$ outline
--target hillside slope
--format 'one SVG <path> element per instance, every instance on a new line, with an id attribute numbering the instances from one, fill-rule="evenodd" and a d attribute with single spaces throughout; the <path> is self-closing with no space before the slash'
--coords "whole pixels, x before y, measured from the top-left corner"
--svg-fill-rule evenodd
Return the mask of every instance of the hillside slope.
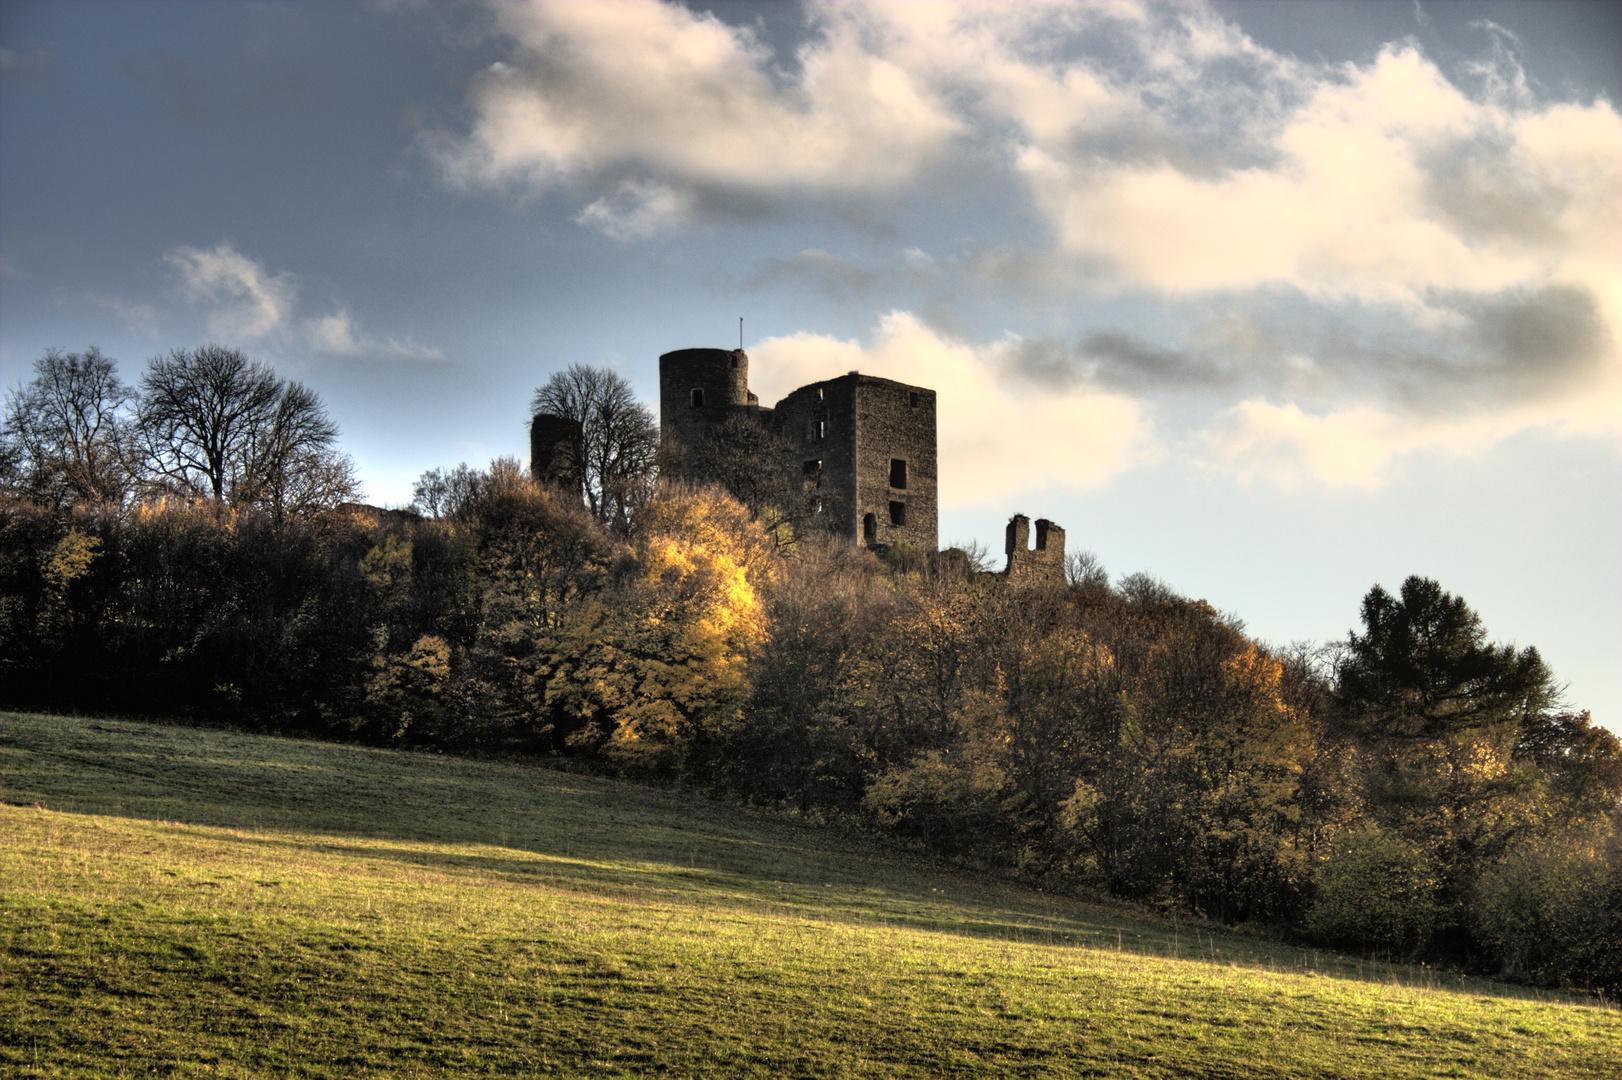
<path id="1" fill-rule="evenodd" d="M 525 1075 L 956 1076 L 1603 1076 L 1622 1058 L 1622 1014 L 1591 1004 L 1148 921 L 1007 885 L 700 798 L 514 765 L 144 724 L 0 714 L 0 1070 L 10 1075 Z"/>

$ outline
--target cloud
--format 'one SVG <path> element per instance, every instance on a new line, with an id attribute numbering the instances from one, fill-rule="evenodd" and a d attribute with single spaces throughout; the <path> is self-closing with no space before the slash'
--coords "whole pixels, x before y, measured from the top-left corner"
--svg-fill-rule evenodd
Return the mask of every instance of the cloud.
<path id="1" fill-rule="evenodd" d="M 217 338 L 232 340 L 256 340 L 284 327 L 291 315 L 297 291 L 296 279 L 286 273 L 271 275 L 260 264 L 222 243 L 214 249 L 206 251 L 186 246 L 177 248 L 164 258 L 179 273 L 183 292 L 189 300 L 210 305 L 212 309 L 208 317 L 209 333 Z"/>
<path id="2" fill-rule="evenodd" d="M 208 251 L 182 245 L 164 257 L 178 273 L 183 294 L 192 302 L 206 305 L 208 333 L 218 340 L 233 342 L 273 340 L 329 358 L 352 359 L 364 358 L 422 363 L 443 363 L 444 357 L 440 349 L 394 338 L 378 339 L 362 332 L 347 308 L 324 316 L 301 318 L 297 316 L 297 279 L 290 273 L 271 274 L 263 265 L 224 243 Z M 118 312 L 128 318 L 145 313 L 151 318 L 150 309 L 137 308 Z"/>
<path id="3" fill-rule="evenodd" d="M 1616 267 L 1600 267 L 1596 247 L 1622 230 L 1622 125 L 1608 104 L 1524 110 L 1470 100 L 1412 47 L 1388 48 L 1368 68 L 1349 68 L 1321 81 L 1276 133 L 1277 163 L 1201 175 L 1168 161 L 1144 165 L 1065 154 L 1034 142 L 1022 152 L 1019 166 L 1038 204 L 1054 224 L 1062 250 L 1109 266 L 1113 283 L 1183 294 L 1285 285 L 1317 298 L 1423 307 L 1431 289 L 1493 291 L 1556 280 L 1593 282 L 1595 272 L 1616 281 Z"/>
<path id="4" fill-rule="evenodd" d="M 1431 418 L 1360 405 L 1316 414 L 1303 411 L 1298 405 L 1251 400 L 1240 403 L 1194 437 L 1193 448 L 1206 464 L 1231 473 L 1245 481 L 1263 481 L 1290 491 L 1306 485 L 1376 489 L 1386 485 L 1399 459 L 1422 452 L 1466 457 L 1478 454 L 1510 435 L 1529 428 L 1558 426 L 1562 418 L 1532 406 L 1502 412 L 1477 411 L 1455 417 Z"/>
<path id="5" fill-rule="evenodd" d="M 47 83 L 54 80 L 58 66 L 58 57 L 55 51 L 47 46 L 36 43 L 26 51 L 4 48 L 0 48 L 0 77 L 18 84 Z"/>
<path id="6" fill-rule="evenodd" d="M 1314 320 L 1297 311 L 1272 322 L 1229 306 L 1221 317 L 1195 329 L 1180 347 L 1161 346 L 1120 328 L 1092 330 L 1073 342 L 1051 338 L 1023 340 L 1009 352 L 1009 372 L 1036 385 L 1063 388 L 1085 385 L 1136 392 L 1189 390 L 1221 395 L 1240 390 L 1267 389 L 1310 400 L 1333 401 L 1353 396 L 1409 411 L 1439 415 L 1508 402 L 1556 399 L 1590 389 L 1603 380 L 1615 346 L 1595 296 L 1577 285 L 1552 285 L 1536 290 L 1514 290 L 1488 297 L 1469 295 L 1433 305 L 1434 326 L 1351 323 L 1343 319 Z"/>
<path id="7" fill-rule="evenodd" d="M 1064 401 L 1145 401 L 1167 393 L 1206 395 L 1220 415 L 1194 437 L 1219 467 L 1283 477 L 1271 460 L 1334 482 L 1375 482 L 1401 454 L 1478 448 L 1527 427 L 1614 433 L 1622 416 L 1622 119 L 1609 101 L 1551 101 L 1525 73 L 1513 34 L 1483 22 L 1482 53 L 1445 69 L 1408 38 L 1353 63 L 1311 63 L 1264 48 L 1205 4 L 837 4 L 807 7 L 804 34 L 793 56 L 775 54 L 754 31 L 678 5 L 636 0 L 617 4 L 509 3 L 495 13 L 509 53 L 470 86 L 471 124 L 426 142 L 448 182 L 466 188 L 578 198 L 577 222 L 627 244 L 782 214 L 840 212 L 857 225 L 917 219 L 979 199 L 1038 226 L 1017 244 L 978 246 L 922 269 L 859 265 L 818 248 L 755 262 L 743 288 L 810 288 L 843 302 L 899 303 L 885 290 L 926 284 L 934 294 L 917 303 L 937 329 L 905 331 L 892 313 L 866 347 L 813 335 L 797 340 L 806 355 L 869 354 L 910 335 L 952 372 L 997 367 L 987 393 L 1060 393 Z M 970 288 L 981 298 L 1158 305 L 1166 324 L 1082 324 L 972 347 L 948 336 Z"/>
<path id="8" fill-rule="evenodd" d="M 801 49 L 795 76 L 773 68 L 771 54 L 750 29 L 727 26 L 711 14 L 647 0 L 609 4 L 508 4 L 496 8 L 497 23 L 515 46 L 512 59 L 489 66 L 471 90 L 476 121 L 465 138 L 442 135 L 428 144 L 450 182 L 465 186 L 547 186 L 564 180 L 605 183 L 612 195 L 592 203 L 581 219 L 620 236 L 654 235 L 656 225 L 683 219 L 704 191 L 745 197 L 752 193 L 893 190 L 909 181 L 960 127 L 949 108 L 907 71 L 863 46 L 850 19 L 833 18 L 822 36 Z M 724 213 L 730 198 L 711 198 L 709 209 Z"/>
<path id="9" fill-rule="evenodd" d="M 978 346 L 941 335 L 909 312 L 893 311 L 883 316 L 868 343 L 805 333 L 766 339 L 751 347 L 751 379 L 763 401 L 774 401 L 798 386 L 859 370 L 937 390 L 940 494 L 944 506 L 981 504 L 1050 486 L 1094 487 L 1105 483 L 1142 459 L 1152 431 L 1140 405 L 1128 396 L 1085 390 L 1064 394 L 1031 392 L 1003 376 L 1021 342 L 1013 338 Z"/>
<path id="10" fill-rule="evenodd" d="M 27 271 L 18 260 L 6 253 L 0 253 L 0 280 L 28 281 L 34 279 L 34 275 Z"/>
<path id="11" fill-rule="evenodd" d="M 392 338 L 382 341 L 371 338 L 359 331 L 348 310 L 344 309 L 333 314 L 305 321 L 302 327 L 304 336 L 315 355 L 345 359 L 384 359 L 429 364 L 444 363 L 444 355 L 440 349 L 418 345 L 410 340 L 400 341 Z"/>
<path id="12" fill-rule="evenodd" d="M 1609 103 L 1538 105 L 1525 83 L 1510 35 L 1493 25 L 1490 51 L 1464 71 L 1483 85 L 1475 97 L 1455 84 L 1410 41 L 1389 46 L 1367 64 L 1311 65 L 1264 49 L 1203 5 L 833 5 L 808 9 L 806 36 L 789 69 L 750 31 L 674 4 L 636 0 L 614 4 L 508 3 L 496 11 L 513 56 L 487 70 L 471 89 L 474 123 L 464 137 L 440 132 L 431 147 L 454 184 L 539 189 L 572 184 L 601 191 L 576 219 L 621 239 L 656 237 L 704 220 L 822 199 L 938 199 L 973 173 L 1004 184 L 1047 222 L 1056 249 L 1107 288 L 1146 288 L 1176 295 L 1284 284 L 1317 297 L 1422 305 L 1430 288 L 1496 290 L 1582 276 L 1578 263 L 1622 228 L 1622 123 Z"/>
<path id="13" fill-rule="evenodd" d="M 614 195 L 600 198 L 588 205 L 576 219 L 577 223 L 595 226 L 614 239 L 624 241 L 650 238 L 678 230 L 694 218 L 697 201 L 691 193 L 679 191 L 664 184 L 643 180 L 628 180 L 621 183 Z"/>

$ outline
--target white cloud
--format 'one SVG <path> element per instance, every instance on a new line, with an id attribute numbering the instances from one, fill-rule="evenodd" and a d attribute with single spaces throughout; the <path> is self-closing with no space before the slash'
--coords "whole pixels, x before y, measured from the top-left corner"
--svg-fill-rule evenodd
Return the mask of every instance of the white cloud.
<path id="1" fill-rule="evenodd" d="M 578 223 L 595 226 L 614 239 L 624 241 L 650 238 L 674 231 L 689 222 L 694 216 L 694 200 L 690 193 L 678 191 L 664 184 L 642 180 L 624 181 L 613 196 L 600 198 L 588 205 L 577 218 Z"/>
<path id="2" fill-rule="evenodd" d="M 209 334 L 223 340 L 256 340 L 284 327 L 290 317 L 297 291 L 296 280 L 287 273 L 271 275 L 260 264 L 222 243 L 209 251 L 185 246 L 177 247 L 165 260 L 179 272 L 183 291 L 189 300 L 211 305 L 208 321 Z"/>
<path id="3" fill-rule="evenodd" d="M 1622 227 L 1622 122 L 1607 104 L 1518 110 L 1468 99 L 1414 48 L 1387 49 L 1372 65 L 1320 81 L 1273 139 L 1276 161 L 1207 175 L 1166 162 L 1091 161 L 1032 143 L 1022 151 L 1018 165 L 1067 252 L 1109 265 L 1118 285 L 1186 293 L 1286 285 L 1323 300 L 1354 299 L 1421 309 L 1430 290 L 1486 292 L 1562 281 L 1586 283 L 1597 292 L 1619 282 L 1613 239 Z"/>
<path id="4" fill-rule="evenodd" d="M 362 332 L 347 308 L 319 317 L 297 317 L 297 279 L 290 273 L 271 274 L 263 265 L 223 243 L 209 251 L 181 245 L 164 258 L 178 271 L 184 295 L 191 301 L 208 305 L 207 330 L 217 340 L 234 343 L 271 339 L 293 348 L 305 348 L 317 356 L 351 359 L 365 358 L 422 363 L 443 363 L 444 357 L 440 349 L 394 338 L 378 339 Z M 145 306 L 115 306 L 115 302 L 99 301 L 135 324 L 155 325 L 155 312 Z"/>
<path id="5" fill-rule="evenodd" d="M 869 344 L 806 333 L 766 339 L 751 347 L 751 380 L 763 402 L 776 400 L 798 386 L 858 370 L 937 390 L 940 498 L 947 507 L 985 503 L 1009 494 L 1055 486 L 1100 486 L 1142 458 L 1151 430 L 1139 404 L 1124 395 L 1079 391 L 1065 394 L 1024 388 L 1002 377 L 1018 338 L 977 346 L 938 334 L 909 312 L 893 311 L 883 316 Z"/>
<path id="6" fill-rule="evenodd" d="M 574 192 L 583 202 L 576 220 L 623 242 L 660 237 L 712 220 L 746 221 L 768 210 L 944 200 L 949 188 L 975 182 L 1047 226 L 1046 244 L 932 264 L 942 278 L 968 276 L 1063 297 L 1142 296 L 1173 309 L 1237 312 L 1276 296 L 1307 312 L 1276 336 L 1289 347 L 1277 355 L 1224 353 L 1204 389 L 1235 409 L 1202 437 L 1217 463 L 1256 476 L 1310 475 L 1333 483 L 1376 483 L 1397 455 L 1483 447 L 1526 427 L 1615 432 L 1622 409 L 1622 119 L 1609 102 L 1547 102 L 1521 68 L 1513 34 L 1483 23 L 1482 54 L 1446 72 L 1411 40 L 1392 44 L 1365 61 L 1328 66 L 1271 52 L 1204 4 L 836 4 L 808 7 L 805 38 L 793 57 L 775 55 L 751 32 L 678 5 L 634 0 L 615 4 L 513 3 L 496 9 L 513 51 L 471 88 L 474 123 L 462 136 L 442 135 L 433 148 L 448 179 L 457 185 Z M 927 344 L 892 314 L 867 348 L 811 335 L 785 339 L 808 356 L 879 350 L 904 337 L 951 370 L 956 348 L 982 366 L 999 346 Z M 1566 298 L 1592 316 L 1583 351 L 1533 310 L 1535 298 Z M 1143 358 L 1199 357 L 1196 342 L 1144 341 Z M 1482 338 L 1495 304 L 1514 348 Z M 788 260 L 764 260 L 787 282 Z M 1362 339 L 1322 327 L 1355 324 Z M 1342 397 L 1301 396 L 1302 386 Z"/>
<path id="7" fill-rule="evenodd" d="M 423 346 L 409 340 L 401 341 L 392 338 L 380 341 L 367 336 L 358 329 L 349 311 L 345 309 L 330 315 L 307 320 L 302 325 L 303 334 L 313 352 L 321 356 L 349 359 L 373 358 L 423 363 L 441 363 L 444 359 L 442 351 L 436 348 Z"/>
<path id="8" fill-rule="evenodd" d="M 1194 455 L 1204 463 L 1248 482 L 1261 481 L 1289 490 L 1308 485 L 1376 489 L 1385 486 L 1401 459 L 1420 452 L 1464 458 L 1479 455 L 1513 434 L 1534 429 L 1571 432 L 1616 429 L 1617 417 L 1606 403 L 1617 399 L 1614 384 L 1606 394 L 1576 410 L 1557 405 L 1524 403 L 1496 410 L 1476 410 L 1456 415 L 1430 416 L 1362 404 L 1310 414 L 1295 404 L 1247 400 L 1227 411 L 1193 439 Z"/>
<path id="9" fill-rule="evenodd" d="M 442 140 L 434 149 L 449 178 L 461 184 L 549 183 L 572 179 L 613 178 L 613 186 L 630 181 L 635 206 L 657 206 L 704 189 L 752 192 L 892 189 L 908 181 L 960 126 L 948 107 L 910 73 L 860 41 L 854 19 L 832 18 L 823 35 L 800 51 L 798 74 L 790 78 L 772 68 L 772 56 L 750 31 L 727 26 L 713 16 L 653 0 L 627 0 L 608 4 L 562 3 L 506 4 L 496 8 L 498 22 L 517 47 L 514 57 L 483 72 L 472 93 L 477 120 L 465 140 Z M 599 203 L 586 221 L 621 229 L 624 216 Z"/>
<path id="10" fill-rule="evenodd" d="M 92 304 L 111 312 L 120 318 L 130 330 L 148 337 L 156 338 L 158 334 L 158 311 L 151 305 L 128 302 L 117 296 L 91 295 L 87 300 Z"/>

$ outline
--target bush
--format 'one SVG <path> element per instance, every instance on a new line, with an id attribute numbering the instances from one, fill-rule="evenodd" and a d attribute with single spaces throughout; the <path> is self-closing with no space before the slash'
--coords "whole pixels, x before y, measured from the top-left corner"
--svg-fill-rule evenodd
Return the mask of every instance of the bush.
<path id="1" fill-rule="evenodd" d="M 1438 921 L 1439 912 L 1433 896 L 1439 880 L 1429 861 L 1409 840 L 1370 827 L 1347 838 L 1319 871 L 1317 899 L 1305 923 L 1310 934 L 1329 944 L 1395 955 L 1412 953 L 1424 944 Z"/>
<path id="2" fill-rule="evenodd" d="M 1477 884 L 1471 914 L 1478 939 L 1496 951 L 1503 976 L 1550 984 L 1571 984 L 1622 993 L 1622 844 L 1614 834 L 1584 837 L 1565 834 L 1555 841 L 1540 839 L 1512 852 Z"/>

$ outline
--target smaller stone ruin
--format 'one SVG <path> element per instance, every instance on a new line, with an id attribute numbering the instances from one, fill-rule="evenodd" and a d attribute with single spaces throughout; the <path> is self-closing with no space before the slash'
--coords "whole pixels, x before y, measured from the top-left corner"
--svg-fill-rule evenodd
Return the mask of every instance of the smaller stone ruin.
<path id="1" fill-rule="evenodd" d="M 1065 534 L 1063 529 L 1047 519 L 1037 519 L 1036 524 L 1035 548 L 1029 546 L 1031 521 L 1026 515 L 1016 514 L 1009 521 L 1006 532 L 1007 565 L 1003 573 L 1005 580 L 1021 584 L 1046 584 L 1063 585 L 1065 581 Z"/>

